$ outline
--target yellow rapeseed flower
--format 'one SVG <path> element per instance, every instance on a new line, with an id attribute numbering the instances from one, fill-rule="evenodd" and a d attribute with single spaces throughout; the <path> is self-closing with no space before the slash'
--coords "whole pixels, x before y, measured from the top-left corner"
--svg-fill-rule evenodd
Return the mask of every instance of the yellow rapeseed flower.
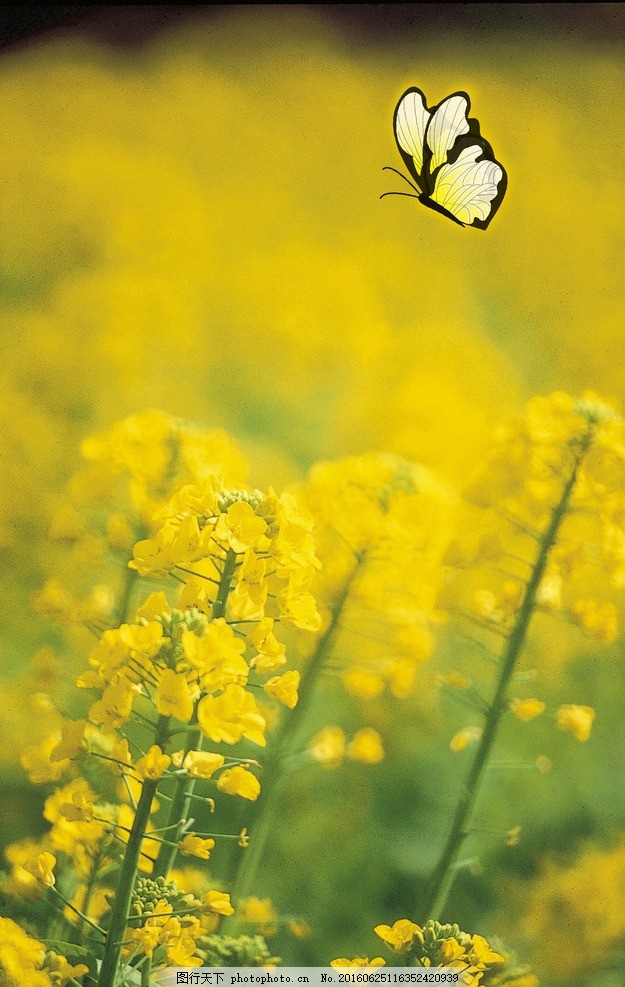
<path id="1" fill-rule="evenodd" d="M 180 852 L 184 856 L 194 856 L 204 860 L 208 860 L 215 845 L 215 840 L 211 838 L 206 839 L 199 837 L 193 833 L 187 833 L 179 843 L 178 847 Z"/>
<path id="2" fill-rule="evenodd" d="M 449 745 L 450 750 L 457 753 L 462 751 L 472 744 L 476 743 L 481 738 L 482 732 L 482 728 L 473 726 L 464 728 L 457 732 L 451 739 Z"/>
<path id="3" fill-rule="evenodd" d="M 232 795 L 237 795 L 254 802 L 260 794 L 261 788 L 260 783 L 254 774 L 245 766 L 241 765 L 237 765 L 222 772 L 217 782 L 217 788 L 227 794 Z"/>
<path id="4" fill-rule="evenodd" d="M 152 745 L 145 756 L 141 757 L 135 764 L 135 771 L 142 779 L 154 781 L 160 778 L 171 764 L 171 757 L 163 752 L 158 745 Z"/>
<path id="5" fill-rule="evenodd" d="M 201 908 L 211 913 L 226 916 L 234 914 L 234 909 L 231 903 L 229 894 L 214 889 L 210 889 L 203 894 L 201 898 Z"/>
<path id="6" fill-rule="evenodd" d="M 201 637 L 191 631 L 186 631 L 182 634 L 181 641 L 186 659 L 198 671 L 202 690 L 209 693 L 225 688 L 230 682 L 241 686 L 246 684 L 249 671 L 247 663 L 244 658 L 245 644 L 235 634 L 231 626 L 222 618 L 217 618 L 209 623 Z"/>
<path id="7" fill-rule="evenodd" d="M 34 876 L 40 883 L 47 887 L 53 886 L 55 882 L 54 868 L 57 862 L 56 857 L 51 853 L 44 851 L 25 861 L 23 864 L 24 869 Z"/>
<path id="8" fill-rule="evenodd" d="M 86 786 L 85 787 L 77 788 L 72 792 L 71 801 L 60 804 L 60 812 L 63 817 L 70 821 L 81 821 L 90 822 L 94 814 L 95 805 L 92 794 Z"/>
<path id="9" fill-rule="evenodd" d="M 248 634 L 247 640 L 251 647 L 257 652 L 250 662 L 250 667 L 254 668 L 261 673 L 271 671 L 286 664 L 285 645 L 278 641 L 273 632 L 274 622 L 272 618 L 264 617 Z"/>
<path id="10" fill-rule="evenodd" d="M 347 756 L 353 760 L 366 764 L 375 764 L 379 763 L 384 759 L 385 753 L 381 738 L 378 732 L 372 728 L 368 727 L 363 727 L 354 736 L 348 745 L 346 749 Z"/>
<path id="11" fill-rule="evenodd" d="M 161 671 L 156 694 L 156 706 L 159 713 L 164 716 L 173 716 L 182 722 L 188 723 L 193 714 L 194 706 L 194 697 L 190 688 L 186 675 L 182 673 L 177 673 L 174 669 L 166 668 Z"/>
<path id="12" fill-rule="evenodd" d="M 98 846 L 106 829 L 106 823 L 101 821 L 85 819 L 80 810 L 80 806 L 95 803 L 98 798 L 85 779 L 79 776 L 57 790 L 46 799 L 44 806 L 44 818 L 53 825 L 48 835 L 51 847 L 55 852 L 61 851 L 74 860 L 81 877 L 85 853 L 89 853 Z M 66 806 L 74 805 L 78 810 L 78 818 L 71 820 L 65 816 Z"/>
<path id="13" fill-rule="evenodd" d="M 556 721 L 559 728 L 564 731 L 571 733 L 576 740 L 583 742 L 589 739 L 595 715 L 595 711 L 592 707 L 581 705 L 569 704 L 560 706 L 556 712 Z"/>
<path id="14" fill-rule="evenodd" d="M 415 939 L 420 940 L 422 936 L 422 928 L 418 925 L 407 919 L 399 919 L 391 926 L 382 924 L 375 927 L 374 932 L 385 942 L 398 952 L 406 952 L 411 948 Z"/>
<path id="15" fill-rule="evenodd" d="M 57 781 L 62 777 L 68 765 L 52 757 L 62 742 L 62 730 L 56 730 L 49 734 L 39 743 L 27 745 L 21 753 L 20 760 L 21 765 L 27 773 L 32 784 L 40 784 Z"/>
<path id="16" fill-rule="evenodd" d="M 206 779 L 212 777 L 215 771 L 223 766 L 225 759 L 223 755 L 215 753 L 200 751 L 188 751 L 182 762 L 182 766 L 192 778 L 202 778 Z"/>
<path id="17" fill-rule="evenodd" d="M 137 622 L 144 620 L 149 622 L 157 620 L 163 616 L 171 616 L 171 610 L 166 595 L 164 591 L 155 591 L 148 596 L 139 607 L 136 612 L 135 617 Z"/>
<path id="18" fill-rule="evenodd" d="M 49 844 L 47 840 L 37 841 L 28 838 L 8 845 L 4 851 L 4 855 L 11 868 L 9 880 L 3 884 L 3 888 L 5 892 L 16 895 L 26 900 L 35 899 L 41 896 L 42 886 L 35 875 L 25 866 L 28 862 L 34 860 Z"/>
<path id="19" fill-rule="evenodd" d="M 155 949 L 161 944 L 162 935 L 161 930 L 158 926 L 146 924 L 140 927 L 132 927 L 126 931 L 126 942 L 124 950 L 127 955 L 137 952 L 148 957 L 152 957 Z"/>
<path id="20" fill-rule="evenodd" d="M 509 707 L 512 713 L 521 721 L 526 722 L 541 714 L 546 709 L 546 704 L 540 700 L 534 698 L 523 700 L 516 698 L 510 700 Z"/>
<path id="21" fill-rule="evenodd" d="M 75 758 L 79 755 L 86 753 L 85 734 L 85 729 L 87 726 L 87 721 L 82 719 L 75 721 L 63 721 L 61 729 L 61 740 L 57 747 L 51 753 L 50 758 L 52 762 Z"/>
<path id="22" fill-rule="evenodd" d="M 292 710 L 297 705 L 298 699 L 298 689 L 300 681 L 300 672 L 291 669 L 280 676 L 273 677 L 266 682 L 263 687 L 269 697 L 282 703 Z"/>
<path id="23" fill-rule="evenodd" d="M 109 754 L 109 759 L 106 764 L 109 771 L 113 774 L 123 776 L 125 768 L 130 769 L 132 766 L 132 757 L 129 748 L 128 739 L 122 738 L 115 743 L 111 748 Z"/>
<path id="24" fill-rule="evenodd" d="M 265 898 L 261 899 L 255 896 L 249 896 L 243 900 L 239 909 L 238 914 L 240 920 L 252 923 L 258 926 L 258 930 L 260 934 L 270 936 L 275 934 L 277 930 L 277 921 L 279 914 L 270 898 Z"/>
<path id="25" fill-rule="evenodd" d="M 46 956 L 45 967 L 47 972 L 54 987 L 63 987 L 71 981 L 75 983 L 76 979 L 81 977 L 90 970 L 88 966 L 82 963 L 72 965 L 65 956 L 58 954 L 51 949 Z"/>
<path id="26" fill-rule="evenodd" d="M 571 612 L 573 620 L 588 634 L 597 638 L 605 644 L 610 644 L 615 640 L 618 634 L 618 619 L 615 605 L 609 602 L 600 603 L 593 599 L 579 599 L 572 605 Z"/>
<path id="27" fill-rule="evenodd" d="M 136 694 L 130 683 L 109 684 L 104 690 L 101 698 L 90 707 L 88 715 L 90 721 L 101 728 L 104 733 L 112 733 L 128 721 L 132 712 L 133 700 Z"/>
<path id="28" fill-rule="evenodd" d="M 220 514 L 215 529 L 215 537 L 224 542 L 237 553 L 242 553 L 255 546 L 264 535 L 267 529 L 267 522 L 262 518 L 257 516 L 250 504 L 239 501 L 231 505 L 225 513 Z"/>
<path id="29" fill-rule="evenodd" d="M 315 735 L 308 744 L 308 752 L 315 761 L 327 768 L 332 769 L 338 768 L 342 762 L 346 743 L 346 738 L 342 729 L 337 726 L 327 726 Z"/>
<path id="30" fill-rule="evenodd" d="M 472 964 L 477 965 L 479 969 L 486 969 L 487 965 L 504 963 L 504 957 L 492 949 L 486 939 L 478 934 L 474 934 L 472 938 L 471 950 L 469 957 Z"/>
<path id="31" fill-rule="evenodd" d="M 0 917 L 0 983 L 5 987 L 53 987 L 48 972 L 42 969 L 46 950 L 44 945 L 26 934 L 15 922 L 8 918 Z"/>
<path id="32" fill-rule="evenodd" d="M 239 685 L 229 683 L 221 695 L 215 697 L 209 695 L 200 700 L 197 711 L 198 721 L 202 730 L 214 743 L 223 742 L 230 744 L 236 743 L 243 737 L 263 747 L 266 743 L 264 734 L 266 724 L 258 709 L 254 696 Z"/>

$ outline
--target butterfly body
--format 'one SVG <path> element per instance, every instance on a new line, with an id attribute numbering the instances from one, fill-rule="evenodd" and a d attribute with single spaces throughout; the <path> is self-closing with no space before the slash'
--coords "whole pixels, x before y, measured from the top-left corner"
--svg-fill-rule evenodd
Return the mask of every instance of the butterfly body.
<path id="1" fill-rule="evenodd" d="M 470 99 L 466 92 L 453 93 L 431 109 L 427 107 L 425 95 L 416 87 L 411 87 L 401 97 L 396 107 L 393 122 L 395 137 L 400 154 L 413 181 L 400 174 L 417 193 L 416 197 L 424 205 L 444 215 L 459 225 L 486 229 L 501 204 L 507 185 L 507 176 L 501 164 L 495 160 L 492 147 L 481 135 L 478 121 L 469 117 Z M 411 193 L 386 193 L 407 195 Z"/>

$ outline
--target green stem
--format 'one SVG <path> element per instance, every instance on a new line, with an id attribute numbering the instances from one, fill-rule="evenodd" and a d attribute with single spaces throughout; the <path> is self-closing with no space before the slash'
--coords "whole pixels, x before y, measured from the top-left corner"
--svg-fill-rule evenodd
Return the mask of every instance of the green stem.
<path id="1" fill-rule="evenodd" d="M 95 923 L 90 920 L 84 911 L 79 909 L 61 892 L 60 892 L 56 886 L 52 886 L 49 890 L 63 902 L 63 905 L 78 915 L 82 922 L 89 925 L 104 937 L 105 935 L 104 931 Z M 49 935 L 50 940 L 51 939 L 55 938 L 58 939 L 62 937 L 59 935 L 55 936 Z M 59 914 L 63 917 L 62 913 Z"/>
<path id="2" fill-rule="evenodd" d="M 587 451 L 592 437 L 590 428 L 581 439 L 570 475 L 565 485 L 559 502 L 553 510 L 549 524 L 539 541 L 537 556 L 526 589 L 523 601 L 500 658 L 500 672 L 493 700 L 487 713 L 483 732 L 466 782 L 462 788 L 448 837 L 429 883 L 428 895 L 422 909 L 424 919 L 438 919 L 445 905 L 457 870 L 456 865 L 458 854 L 467 835 L 467 823 L 474 809 L 501 719 L 507 708 L 507 690 L 520 654 L 524 646 L 530 622 L 536 606 L 536 596 L 547 565 L 550 550 L 554 544 L 567 511 L 582 459 Z"/>
<path id="3" fill-rule="evenodd" d="M 145 780 L 142 789 L 119 875 L 118 886 L 111 914 L 99 978 L 98 987 L 115 987 L 123 942 L 141 851 L 151 811 L 152 803 L 157 791 L 158 781 Z M 155 739 L 155 743 L 163 749 L 167 742 L 169 718 L 161 716 L 158 721 Z"/>
<path id="4" fill-rule="evenodd" d="M 177 846 L 184 823 L 188 817 L 195 780 L 184 774 L 178 778 L 173 798 L 170 804 L 167 822 L 164 828 L 175 830 L 172 839 L 172 845 L 162 843 L 153 869 L 152 878 L 167 877 L 174 864 L 177 853 Z M 200 730 L 192 730 L 188 732 L 185 753 L 191 750 L 201 750 L 203 736 Z"/>
<path id="5" fill-rule="evenodd" d="M 80 946 L 84 940 L 84 928 L 85 922 L 92 924 L 88 918 L 89 907 L 96 887 L 99 874 L 100 864 L 104 856 L 104 843 L 100 843 L 92 861 L 88 880 L 86 885 L 85 894 L 81 909 L 82 915 L 77 931 L 77 942 Z"/>
<path id="6" fill-rule="evenodd" d="M 141 970 L 141 987 L 150 987 L 151 974 L 152 970 L 151 959 L 146 956 L 145 961 L 142 965 Z"/>
<path id="7" fill-rule="evenodd" d="M 177 832 L 172 838 L 174 846 L 161 845 L 153 870 L 152 878 L 167 877 L 174 865 L 177 852 L 177 845 L 184 823 L 188 817 L 196 781 L 183 774 L 178 779 L 170 807 L 167 822 L 167 828 L 177 827 Z M 236 553 L 229 548 L 225 561 L 212 611 L 212 620 L 225 616 L 227 601 L 236 567 Z M 195 727 L 188 732 L 185 747 L 185 752 L 202 750 L 203 733 Z"/>
<path id="8" fill-rule="evenodd" d="M 243 852 L 231 886 L 231 896 L 239 903 L 247 897 L 253 884 L 270 832 L 281 812 L 276 797 L 285 775 L 284 766 L 286 758 L 294 747 L 314 696 L 314 687 L 333 647 L 335 634 L 355 580 L 361 571 L 365 561 L 365 552 L 356 557 L 356 562 L 332 609 L 329 623 L 318 643 L 317 648 L 304 667 L 300 681 L 298 703 L 290 713 L 282 716 L 278 726 L 272 735 L 266 756 L 263 762 L 262 789 L 258 800 L 254 805 L 255 820 L 249 824 L 252 831 L 249 847 Z M 238 924 L 236 915 L 225 919 L 222 929 L 230 929 Z"/>
<path id="9" fill-rule="evenodd" d="M 137 571 L 127 566 L 124 571 L 123 581 L 119 599 L 114 613 L 115 627 L 127 620 L 129 616 L 129 606 L 135 584 L 138 577 Z"/>

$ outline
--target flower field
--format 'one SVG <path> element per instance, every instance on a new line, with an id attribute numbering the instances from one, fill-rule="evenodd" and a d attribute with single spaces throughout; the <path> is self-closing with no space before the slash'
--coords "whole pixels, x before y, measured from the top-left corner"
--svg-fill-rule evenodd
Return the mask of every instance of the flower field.
<path id="1" fill-rule="evenodd" d="M 625 451 L 622 263 L 625 206 L 620 187 L 625 111 L 621 5 L 580 5 L 613 19 L 612 37 L 593 41 L 579 22 L 552 21 L 538 43 L 537 6 L 528 5 L 526 25 L 487 25 L 485 4 L 461 30 L 429 25 L 365 45 L 319 8 L 291 5 L 220 7 L 136 47 L 108 46 L 69 30 L 0 52 L 3 130 L 0 267 L 2 645 L 0 743 L 0 987 L 150 987 L 168 966 L 438 966 L 457 970 L 465 984 L 519 987 L 623 987 L 625 977 L 625 758 L 623 752 L 625 569 Z M 488 230 L 463 229 L 415 202 L 381 197 L 399 160 L 393 134 L 393 108 L 408 86 L 422 86 L 432 104 L 463 89 L 509 176 L 506 197 Z"/>

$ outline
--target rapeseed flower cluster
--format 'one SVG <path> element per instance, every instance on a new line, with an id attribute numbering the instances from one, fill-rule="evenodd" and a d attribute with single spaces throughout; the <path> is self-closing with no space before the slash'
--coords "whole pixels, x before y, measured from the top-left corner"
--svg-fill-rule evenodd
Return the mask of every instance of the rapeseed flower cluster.
<path id="1" fill-rule="evenodd" d="M 540 652 L 542 676 L 549 678 L 576 646 L 564 626 L 575 627 L 599 646 L 611 645 L 617 637 L 625 551 L 625 429 L 618 413 L 592 394 L 578 400 L 562 392 L 530 400 L 525 416 L 498 431 L 495 450 L 486 469 L 467 487 L 466 535 L 452 543 L 447 552 L 448 578 L 439 598 L 440 606 L 454 618 L 453 630 L 495 654 L 502 640 L 504 651 L 524 608 L 532 622 L 532 646 Z M 541 697 L 519 693 L 507 695 L 508 709 L 524 723 L 548 714 L 560 728 L 582 742 L 589 739 L 595 714 L 593 708 L 573 700 L 550 709 Z M 451 749 L 460 750 L 479 738 L 479 726 L 467 726 L 452 738 Z M 471 678 L 459 672 L 441 682 L 461 691 L 472 686 Z"/>
<path id="2" fill-rule="evenodd" d="M 524 416 L 498 434 L 495 452 L 485 470 L 468 488 L 467 499 L 482 512 L 467 526 L 469 546 L 453 543 L 445 553 L 451 576 L 439 596 L 439 604 L 449 616 L 448 634 L 470 637 L 495 659 L 496 669 L 489 697 L 472 689 L 471 677 L 458 670 L 441 675 L 440 684 L 468 695 L 484 722 L 462 727 L 449 743 L 454 752 L 475 748 L 446 837 L 419 907 L 428 921 L 423 927 L 407 919 L 375 929 L 394 949 L 407 953 L 417 944 L 420 960 L 429 965 L 459 962 L 472 983 L 487 982 L 491 965 L 505 962 L 481 936 L 470 937 L 439 925 L 436 918 L 445 906 L 457 874 L 460 848 L 471 834 L 473 816 L 502 718 L 507 714 L 526 724 L 547 713 L 547 704 L 535 695 L 521 696 L 515 674 L 527 644 L 530 625 L 539 612 L 558 613 L 605 645 L 616 637 L 616 605 L 611 599 L 622 586 L 621 561 L 616 545 L 625 533 L 625 427 L 618 413 L 592 394 L 577 400 L 561 392 L 531 401 Z M 589 739 L 595 714 L 594 708 L 578 703 L 562 703 L 552 715 L 558 727 L 582 743 Z M 507 833 L 507 846 L 518 844 L 520 828 L 514 825 Z M 520 982 L 534 982 L 534 975 L 527 973 Z"/>
<path id="3" fill-rule="evenodd" d="M 185 585 L 180 602 L 186 606 L 192 605 L 212 616 L 223 611 L 233 624 L 259 624 L 250 643 L 256 648 L 253 666 L 268 672 L 283 665 L 283 652 L 274 640 L 273 625 L 276 619 L 296 628 L 313 631 L 320 629 L 320 620 L 314 600 L 309 590 L 312 577 L 319 564 L 315 556 L 312 535 L 312 517 L 298 506 L 294 498 L 286 493 L 279 499 L 271 489 L 267 494 L 228 489 L 217 479 L 201 488 L 195 485 L 184 486 L 161 513 L 162 524 L 153 538 L 140 541 L 135 545 L 131 566 L 141 574 L 162 577 L 174 573 Z"/>
<path id="4" fill-rule="evenodd" d="M 79 685 L 97 690 L 100 696 L 88 711 L 88 718 L 106 734 L 117 733 L 130 719 L 135 700 L 148 701 L 157 717 L 154 744 L 134 765 L 123 751 L 124 770 L 141 780 L 141 793 L 128 839 L 146 827 L 152 798 L 169 777 L 174 785 L 166 833 L 153 872 L 167 875 L 178 853 L 208 861 L 215 846 L 215 837 L 190 831 L 184 823 L 195 784 L 214 781 L 216 791 L 255 802 L 262 788 L 248 758 L 232 758 L 202 749 L 203 743 L 234 745 L 244 740 L 264 748 L 267 723 L 248 681 L 266 682 L 265 696 L 292 708 L 297 704 L 298 672 L 270 675 L 287 663 L 286 648 L 276 635 L 282 625 L 314 632 L 321 622 L 309 587 L 317 562 L 311 535 L 312 520 L 291 497 L 228 489 L 217 475 L 202 487 L 186 484 L 159 513 L 160 525 L 152 538 L 137 542 L 130 566 L 142 575 L 161 579 L 174 574 L 181 585 L 176 608 L 170 608 L 163 590 L 150 595 L 136 613 L 136 622 L 106 632 L 90 658 L 92 669 L 79 678 Z M 207 931 L 200 922 L 185 921 L 184 946 L 168 908 L 157 903 L 159 912 L 132 934 L 134 948 L 150 958 L 157 944 L 166 944 L 168 961 L 199 963 L 193 944 Z M 171 721 L 190 726 L 185 748 L 174 751 L 169 734 Z M 136 828 L 142 808 L 144 821 Z"/>
<path id="5" fill-rule="evenodd" d="M 312 538 L 312 518 L 291 496 L 227 485 L 227 478 L 244 474 L 244 460 L 224 433 L 201 433 L 154 411 L 129 419 L 82 447 L 89 464 L 69 485 L 73 502 L 55 515 L 51 536 L 74 545 L 108 531 L 108 551 L 118 552 L 132 579 L 155 579 L 164 587 L 146 595 L 130 594 L 128 580 L 121 601 L 129 616 L 103 629 L 76 684 L 94 695 L 82 719 L 53 718 L 53 731 L 24 751 L 22 761 L 34 783 L 59 785 L 45 803 L 44 816 L 50 827 L 41 839 L 20 841 L 6 851 L 12 871 L 4 889 L 19 901 L 52 893 L 74 935 L 105 938 L 101 984 L 113 984 L 119 963 L 198 965 L 204 959 L 200 941 L 215 930 L 215 920 L 233 914 L 228 894 L 208 886 L 201 898 L 186 900 L 181 914 L 178 888 L 162 883 L 177 859 L 209 860 L 219 837 L 194 830 L 189 815 L 193 798 L 215 809 L 215 800 L 195 792 L 195 787 L 254 803 L 261 791 L 255 759 L 229 750 L 241 744 L 264 748 L 272 705 L 291 711 L 298 704 L 299 671 L 288 668 L 286 633 L 317 632 L 321 622 L 309 585 L 319 567 Z M 64 619 L 68 626 L 85 615 L 84 603 L 76 607 L 60 584 L 44 587 L 37 600 L 39 608 Z M 148 907 L 130 897 L 143 887 L 137 872 L 153 873 L 158 894 Z M 110 606 L 88 620 L 92 630 L 112 620 L 116 608 Z M 164 827 L 151 818 L 165 802 L 168 818 Z M 223 837 L 248 845 L 245 831 Z"/>
<path id="6" fill-rule="evenodd" d="M 303 500 L 315 518 L 315 542 L 322 567 L 313 585 L 328 622 L 335 626 L 333 659 L 348 694 L 363 701 L 377 698 L 386 690 L 397 699 L 414 696 L 418 684 L 424 685 L 419 673 L 433 651 L 436 627 L 434 612 L 442 577 L 440 558 L 450 536 L 453 502 L 453 493 L 427 470 L 398 457 L 373 453 L 315 465 L 301 491 Z"/>
<path id="7" fill-rule="evenodd" d="M 468 567 L 484 581 L 484 571 L 492 571 L 491 581 L 480 588 L 465 585 L 463 602 L 476 620 L 505 629 L 519 608 L 522 592 L 521 566 L 531 562 L 532 540 L 544 533 L 573 468 L 575 474 L 566 510 L 537 593 L 537 608 L 548 613 L 560 613 L 602 643 L 611 643 L 617 635 L 617 610 L 613 601 L 614 591 L 625 585 L 625 554 L 622 513 L 625 503 L 622 480 L 625 472 L 624 426 L 617 412 L 592 394 L 578 400 L 560 391 L 531 400 L 523 417 L 497 431 L 495 450 L 487 467 L 465 491 L 467 501 L 482 511 L 482 523 L 473 527 L 472 546 L 456 543 L 447 556 L 450 564 L 466 571 Z M 596 596 L 589 596 L 591 578 L 596 586 Z M 450 589 L 449 603 L 455 599 Z"/>
<path id="8" fill-rule="evenodd" d="M 132 581 L 123 598 L 128 612 L 121 622 L 102 610 L 103 627 L 76 684 L 94 695 L 81 719 L 61 719 L 54 710 L 54 731 L 24 751 L 23 762 L 34 782 L 59 785 L 43 809 L 49 829 L 41 839 L 19 841 L 6 852 L 12 870 L 4 890 L 23 901 L 53 894 L 74 934 L 103 940 L 101 986 L 112 986 L 119 965 L 201 965 L 220 922 L 254 923 L 264 934 L 274 930 L 280 914 L 252 893 L 259 857 L 270 834 L 271 800 L 283 775 L 284 754 L 295 754 L 302 716 L 327 669 L 340 678 L 348 695 L 366 702 L 388 690 L 397 699 L 413 695 L 442 623 L 451 637 L 461 629 L 503 642 L 494 700 L 483 705 L 484 726 L 465 726 L 450 740 L 453 751 L 477 750 L 450 833 L 430 883 L 428 907 L 435 914 L 450 892 L 457 856 L 502 716 L 507 712 L 525 725 L 550 713 L 543 699 L 510 688 L 533 616 L 559 614 L 605 644 L 616 634 L 616 596 L 623 583 L 619 538 L 625 530 L 625 443 L 620 417 L 592 395 L 578 401 L 559 393 L 530 402 L 525 417 L 497 434 L 498 446 L 483 476 L 471 483 L 466 497 L 485 519 L 470 526 L 469 544 L 449 543 L 454 497 L 426 471 L 397 458 L 371 454 L 316 466 L 306 483 L 280 496 L 225 480 L 243 470 L 243 461 L 226 435 L 204 436 L 154 412 L 127 421 L 82 450 L 92 463 L 70 489 L 94 496 L 83 522 L 78 506 L 56 515 L 52 534 L 75 546 L 94 519 L 116 535 L 107 548 L 119 552 Z M 470 984 L 496 983 L 506 958 L 478 934 L 470 936 L 429 916 L 424 925 L 407 919 L 375 929 L 383 940 L 418 964 L 460 967 Z M 226 891 L 197 884 L 188 892 L 169 878 L 176 861 L 209 861 L 224 837 L 246 848 L 249 829 L 227 835 L 195 828 L 190 813 L 194 798 L 214 812 L 222 795 L 261 805 L 233 886 L 238 917 Z M 375 728 L 363 726 L 349 738 L 339 726 L 328 724 L 308 743 L 308 758 L 337 769 L 345 757 L 371 765 L 384 761 L 384 741 Z M 551 714 L 560 730 L 583 742 L 590 738 L 595 709 L 579 702 L 564 702 Z M 471 678 L 452 670 L 438 679 L 444 687 L 471 695 Z M 510 983 L 533 984 L 533 974 L 509 974 Z M 43 592 L 43 598 L 64 597 L 60 586 Z M 511 828 L 507 844 L 518 842 L 518 827 Z M 139 448 L 144 466 L 132 472 Z M 442 554 L 450 576 L 443 582 Z M 158 586 L 145 596 L 146 581 Z M 199 465 L 188 450 L 199 449 Z M 289 668 L 289 652 L 300 667 Z"/>
<path id="9" fill-rule="evenodd" d="M 60 631 L 53 646 L 40 647 L 34 652 L 28 677 L 20 686 L 35 696 L 48 697 L 49 708 L 30 721 L 28 738 L 22 736 L 25 719 L 19 716 L 6 732 L 5 751 L 14 752 L 16 762 L 24 748 L 35 750 L 37 744 L 50 744 L 53 732 L 59 732 L 61 718 L 51 698 L 69 672 L 78 672 L 92 649 L 93 636 L 126 620 L 139 600 L 137 571 L 127 568 L 136 541 L 154 531 L 161 523 L 153 518 L 154 510 L 163 508 L 177 489 L 185 483 L 199 482 L 216 472 L 224 481 L 237 487 L 245 481 L 249 466 L 233 439 L 220 429 L 206 430 L 151 408 L 115 423 L 108 429 L 81 441 L 82 465 L 69 480 L 60 502 L 50 514 L 48 531 L 49 547 L 45 561 L 49 576 L 31 596 L 36 612 L 57 624 Z"/>
<path id="10" fill-rule="evenodd" d="M 492 949 L 485 938 L 476 934 L 472 936 L 461 931 L 457 925 L 442 925 L 437 922 L 428 922 L 423 928 L 407 919 L 395 921 L 394 926 L 380 925 L 374 930 L 379 937 L 406 961 L 409 956 L 415 959 L 414 965 L 426 967 L 435 966 L 456 969 L 463 974 L 463 981 L 470 987 L 475 987 L 482 982 L 483 973 L 504 962 L 504 957 Z"/>
<path id="11" fill-rule="evenodd" d="M 67 626 L 82 624 L 95 629 L 125 616 L 132 584 L 132 573 L 125 569 L 125 563 L 132 557 L 133 545 L 160 525 L 155 515 L 184 484 L 203 483 L 216 473 L 225 484 L 239 485 L 245 481 L 249 467 L 234 441 L 223 431 L 202 429 L 153 409 L 117 422 L 104 432 L 89 437 L 82 442 L 81 455 L 85 464 L 69 481 L 62 502 L 53 513 L 48 534 L 51 541 L 70 546 L 71 552 L 55 558 L 57 573 L 45 583 L 34 599 L 35 609 Z M 77 569 L 87 577 L 77 578 Z"/>
<path id="12" fill-rule="evenodd" d="M 5 987 L 64 987 L 69 983 L 76 983 L 76 978 L 80 978 L 89 971 L 85 963 L 71 964 L 66 958 L 30 936 L 11 919 L 0 917 L 0 983 Z"/>
<path id="13" fill-rule="evenodd" d="M 535 968 L 547 982 L 566 985 L 584 976 L 591 978 L 602 975 L 607 956 L 613 954 L 617 963 L 625 932 L 625 843 L 622 832 L 611 846 L 601 847 L 589 842 L 584 843 L 566 863 L 542 854 L 537 861 L 535 875 L 519 882 L 502 877 L 499 883 L 503 903 L 501 925 L 507 936 L 532 957 Z"/>
<path id="14" fill-rule="evenodd" d="M 294 492 L 314 520 L 315 551 L 320 563 L 310 584 L 321 613 L 316 625 L 299 625 L 318 634 L 300 638 L 302 661 L 301 700 L 290 719 L 285 717 L 271 739 L 265 763 L 267 786 L 258 806 L 258 818 L 252 830 L 255 842 L 237 872 L 234 889 L 239 897 L 248 897 L 253 890 L 271 820 L 277 810 L 276 799 L 291 765 L 305 747 L 309 758 L 329 769 L 339 768 L 345 758 L 368 765 L 378 765 L 385 759 L 384 739 L 372 725 L 361 726 L 349 740 L 340 725 L 327 724 L 305 743 L 301 720 L 327 677 L 341 680 L 347 693 L 364 703 L 387 691 L 395 699 L 409 699 L 417 691 L 421 669 L 432 653 L 435 632 L 434 609 L 442 571 L 440 557 L 447 540 L 453 497 L 427 470 L 397 457 L 371 453 L 316 465 Z"/>
<path id="15" fill-rule="evenodd" d="M 457 753 L 473 746 L 472 760 L 445 843 L 431 878 L 425 901 L 425 915 L 436 917 L 446 901 L 453 884 L 459 850 L 471 832 L 471 821 L 502 717 L 508 712 L 525 724 L 546 713 L 548 705 L 536 695 L 522 696 L 516 675 L 529 639 L 530 626 L 538 613 L 561 616 L 604 644 L 613 641 L 617 632 L 615 594 L 622 586 L 620 542 L 625 538 L 625 424 L 616 411 L 591 393 L 577 400 L 562 392 L 531 400 L 524 415 L 497 433 L 495 450 L 485 470 L 470 484 L 465 496 L 479 511 L 467 528 L 471 545 L 454 543 L 446 554 L 451 576 L 439 599 L 464 634 L 494 659 L 497 667 L 488 699 L 478 690 L 472 697 L 484 723 L 464 726 L 452 736 L 448 746 Z M 579 703 L 563 703 L 552 714 L 558 727 L 583 743 L 590 738 L 595 709 Z M 467 690 L 472 682 L 459 671 L 441 680 L 456 689 Z"/>
<path id="16" fill-rule="evenodd" d="M 408 919 L 399 919 L 392 926 L 380 925 L 373 930 L 396 955 L 390 965 L 425 967 L 436 967 L 457 971 L 460 983 L 472 987 L 482 985 L 504 983 L 516 987 L 538 987 L 538 980 L 532 975 L 513 968 L 506 957 L 495 950 L 482 935 L 470 935 L 462 931 L 459 926 L 429 921 L 422 927 Z M 332 961 L 331 965 L 337 968 L 349 966 L 376 967 L 386 965 L 384 958 L 379 956 L 372 959 L 358 957 L 352 960 L 341 958 Z"/>
<path id="17" fill-rule="evenodd" d="M 45 959 L 46 949 L 44 945 L 26 934 L 17 924 L 10 919 L 0 917 L 0 982 L 7 987 L 52 987 L 52 982 L 48 973 L 42 969 Z"/>

